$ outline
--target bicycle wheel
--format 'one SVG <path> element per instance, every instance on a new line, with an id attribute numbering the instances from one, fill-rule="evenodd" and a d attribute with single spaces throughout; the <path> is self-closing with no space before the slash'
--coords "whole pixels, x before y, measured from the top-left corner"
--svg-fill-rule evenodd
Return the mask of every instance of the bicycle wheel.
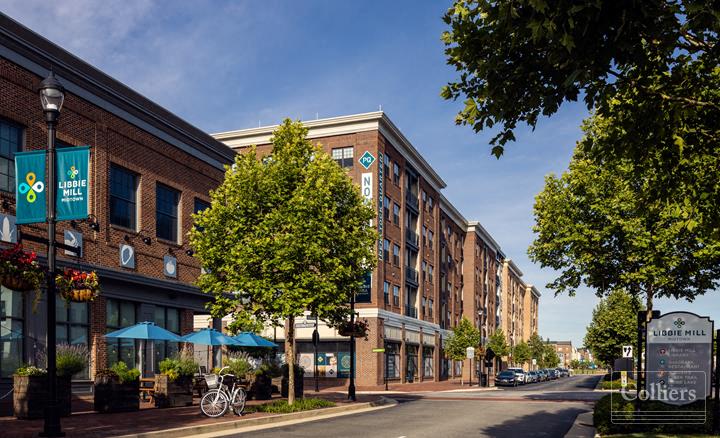
<path id="1" fill-rule="evenodd" d="M 216 418 L 224 415 L 228 408 L 228 401 L 226 396 L 220 389 L 215 389 L 207 392 L 202 398 L 200 402 L 200 407 L 203 414 L 209 417 Z"/>
<path id="2" fill-rule="evenodd" d="M 239 388 L 239 389 L 235 394 L 232 404 L 233 411 L 236 415 L 241 416 L 245 406 L 247 398 L 247 393 L 243 388 Z"/>

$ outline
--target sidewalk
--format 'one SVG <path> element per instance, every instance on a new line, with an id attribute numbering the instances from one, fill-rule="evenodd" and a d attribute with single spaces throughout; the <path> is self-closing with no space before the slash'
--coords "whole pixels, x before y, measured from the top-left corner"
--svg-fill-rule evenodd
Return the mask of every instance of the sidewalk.
<path id="1" fill-rule="evenodd" d="M 62 419 L 62 427 L 67 437 L 100 438 L 115 436 L 146 433 L 154 431 L 218 423 L 237 420 L 253 419 L 275 415 L 266 413 L 252 413 L 238 417 L 230 413 L 221 418 L 208 418 L 201 414 L 198 404 L 199 399 L 195 398 L 193 406 L 177 408 L 156 409 L 149 403 L 141 403 L 141 410 L 136 412 L 102 414 L 93 412 L 77 413 Z M 0 435 L 4 438 L 34 438 L 43 430 L 43 420 L 18 420 L 13 417 L 0 417 Z M 306 397 L 317 397 L 335 402 L 339 406 L 348 406 L 354 404 L 347 401 L 345 394 L 327 392 L 320 394 L 306 393 Z M 369 395 L 358 395 L 357 403 L 376 402 L 381 397 Z M 246 404 L 249 406 L 266 403 L 266 400 L 260 401 L 251 400 Z"/>
<path id="2" fill-rule="evenodd" d="M 408 393 L 436 392 L 445 391 L 465 391 L 494 390 L 496 387 L 479 387 L 476 381 L 473 381 L 473 386 L 469 386 L 466 380 L 463 385 L 459 379 L 436 382 L 432 381 L 412 383 L 399 383 L 393 382 L 388 384 L 388 391 L 385 391 L 385 385 L 367 386 L 356 386 L 356 394 Z M 347 382 L 338 383 L 336 378 L 335 381 L 327 381 L 320 380 L 319 384 L 320 394 L 336 392 L 347 392 Z M 305 378 L 304 383 L 304 387 L 306 394 L 316 394 L 314 391 L 315 386 L 313 378 Z"/>

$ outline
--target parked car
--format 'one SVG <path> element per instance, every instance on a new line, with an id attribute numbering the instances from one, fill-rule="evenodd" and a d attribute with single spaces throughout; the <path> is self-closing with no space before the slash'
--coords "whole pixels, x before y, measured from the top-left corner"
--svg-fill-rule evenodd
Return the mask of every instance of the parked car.
<path id="1" fill-rule="evenodd" d="M 568 369 L 566 368 L 558 368 L 559 376 L 560 377 L 569 377 L 570 374 Z"/>
<path id="2" fill-rule="evenodd" d="M 536 383 L 538 382 L 540 377 L 537 371 L 529 371 L 526 375 L 526 383 Z"/>
<path id="3" fill-rule="evenodd" d="M 511 371 L 515 373 L 517 379 L 519 384 L 523 384 L 527 383 L 526 380 L 526 376 L 525 372 L 522 368 L 518 368 L 514 367 L 512 368 L 508 368 L 507 371 Z"/>
<path id="4" fill-rule="evenodd" d="M 536 371 L 538 375 L 538 381 L 543 382 L 548 380 L 548 375 L 546 371 L 547 370 L 541 369 Z"/>
<path id="5" fill-rule="evenodd" d="M 501 372 L 496 376 L 495 385 L 498 386 L 518 386 L 519 383 L 516 376 L 515 371 L 506 370 Z"/>
<path id="6" fill-rule="evenodd" d="M 549 369 L 548 371 L 549 377 L 552 380 L 557 380 L 559 375 L 557 370 L 553 369 Z"/>

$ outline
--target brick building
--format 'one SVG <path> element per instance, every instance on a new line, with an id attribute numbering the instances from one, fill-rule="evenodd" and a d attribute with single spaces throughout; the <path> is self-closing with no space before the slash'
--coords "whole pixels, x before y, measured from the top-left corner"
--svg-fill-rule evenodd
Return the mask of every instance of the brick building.
<path id="1" fill-rule="evenodd" d="M 570 362 L 577 357 L 577 351 L 572 345 L 572 341 L 550 341 L 549 344 L 552 345 L 556 352 L 560 361 L 558 366 L 567 368 L 570 366 Z"/>
<path id="2" fill-rule="evenodd" d="M 512 283 L 517 290 L 516 303 L 503 303 L 505 296 L 503 270 L 505 257 L 497 243 L 478 222 L 467 220 L 441 193 L 445 183 L 383 111 L 303 122 L 309 130 L 308 138 L 322 146 L 363 190 L 370 193 L 377 212 L 379 265 L 371 275 L 369 297 L 356 305 L 360 318 L 368 321 L 370 328 L 368 340 L 357 340 L 357 385 L 379 385 L 386 374 L 390 380 L 409 382 L 469 376 L 468 361 L 453 363 L 444 357 L 443 346 L 452 328 L 465 316 L 482 331 L 484 340 L 498 327 L 502 327 L 506 318 L 515 318 L 519 339 L 523 336 L 525 283 Z M 319 321 L 320 342 L 318 363 L 323 377 L 346 377 L 349 370 L 349 346 L 346 338 Z M 240 152 L 255 144 L 259 155 L 271 153 L 269 140 L 276 125 L 213 134 L 215 138 Z M 310 339 L 316 322 L 309 315 L 296 320 L 298 362 L 305 367 L 307 377 L 313 374 L 314 349 Z M 284 333 L 270 330 L 264 334 L 282 341 Z M 537 305 L 529 314 L 536 318 L 530 325 L 537 327 Z M 506 316 L 503 309 L 515 306 L 515 312 Z M 378 348 L 385 348 L 385 354 L 372 352 Z M 373 160 L 358 160 L 369 155 Z"/>
<path id="3" fill-rule="evenodd" d="M 207 313 L 203 305 L 208 299 L 192 284 L 199 274 L 199 266 L 189 250 L 187 236 L 192 224 L 191 214 L 208 205 L 208 192 L 223 179 L 223 165 L 232 161 L 234 152 L 223 144 L 78 58 L 0 13 L 0 190 L 2 223 L 14 224 L 14 152 L 46 148 L 47 131 L 36 88 L 51 66 L 67 91 L 57 130 L 58 147 L 91 145 L 90 202 L 91 221 L 58 222 L 56 240 L 79 240 L 82 252 L 79 258 L 58 250 L 58 266 L 98 271 L 102 295 L 91 303 L 73 303 L 67 306 L 58 298 L 57 315 L 58 342 L 87 344 L 91 353 L 91 367 L 79 381 L 92 379 L 95 371 L 121 360 L 138 367 L 138 344 L 133 341 L 105 341 L 103 333 L 141 321 L 152 321 L 179 334 L 191 331 L 194 313 Z M 2 313 L 0 317 L 0 395 L 10 387 L 12 374 L 21 363 L 35 363 L 46 344 L 46 312 L 44 301 L 32 312 L 31 296 L 2 287 L 1 291 Z M 151 342 L 147 344 L 145 374 L 152 374 L 158 361 L 179 349 L 177 343 Z M 44 223 L 11 227 L 1 235 L 5 248 L 19 236 L 47 237 Z M 24 246 L 44 255 L 47 248 L 24 239 Z"/>

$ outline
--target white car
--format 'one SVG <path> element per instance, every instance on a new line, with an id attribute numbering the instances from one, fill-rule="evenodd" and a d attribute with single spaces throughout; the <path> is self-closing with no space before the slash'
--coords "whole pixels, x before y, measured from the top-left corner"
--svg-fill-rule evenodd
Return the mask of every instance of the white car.
<path id="1" fill-rule="evenodd" d="M 526 381 L 526 375 L 525 371 L 521 368 L 508 368 L 507 371 L 511 371 L 515 373 L 517 381 L 522 384 L 528 383 Z"/>

